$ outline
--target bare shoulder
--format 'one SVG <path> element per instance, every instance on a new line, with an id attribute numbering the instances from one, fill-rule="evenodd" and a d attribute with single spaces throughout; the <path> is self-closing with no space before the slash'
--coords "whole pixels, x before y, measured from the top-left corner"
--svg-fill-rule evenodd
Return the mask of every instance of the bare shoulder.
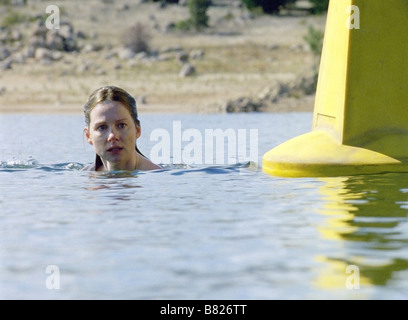
<path id="1" fill-rule="evenodd" d="M 83 168 L 82 167 L 82 171 L 95 171 L 95 166 L 93 164 L 89 164 L 91 165 L 88 165 Z"/>
<path id="2" fill-rule="evenodd" d="M 153 170 L 162 169 L 160 166 L 152 162 L 149 159 L 142 157 L 140 159 L 139 168 L 137 169 L 142 170 L 146 170 L 144 171 Z"/>

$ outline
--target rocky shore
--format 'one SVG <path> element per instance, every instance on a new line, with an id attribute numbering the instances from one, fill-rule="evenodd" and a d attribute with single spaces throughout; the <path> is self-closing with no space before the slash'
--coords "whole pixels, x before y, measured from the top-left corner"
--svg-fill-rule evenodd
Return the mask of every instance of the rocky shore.
<path id="1" fill-rule="evenodd" d="M 325 17 L 304 15 L 254 16 L 234 1 L 212 6 L 209 11 L 210 27 L 202 31 L 188 31 L 176 29 L 177 23 L 188 17 L 188 10 L 184 4 L 162 6 L 158 3 L 140 1 L 136 3 L 128 1 L 93 1 L 86 5 L 80 1 L 56 1 L 61 17 L 58 29 L 50 29 L 45 25 L 47 1 L 28 1 L 14 1 L 12 6 L 0 8 L 0 112 L 79 112 L 89 93 L 101 85 L 112 84 L 124 87 L 136 97 L 140 108 L 147 112 L 238 112 L 309 111 L 313 109 L 313 97 L 317 79 L 313 56 L 303 39 L 308 25 L 324 28 Z"/>

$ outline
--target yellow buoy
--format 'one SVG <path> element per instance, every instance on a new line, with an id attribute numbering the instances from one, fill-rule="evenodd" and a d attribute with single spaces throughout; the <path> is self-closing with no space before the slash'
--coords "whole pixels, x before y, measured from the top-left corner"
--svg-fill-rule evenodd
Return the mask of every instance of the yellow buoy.
<path id="1" fill-rule="evenodd" d="M 333 176 L 390 172 L 408 172 L 408 8 L 408 0 L 330 0 L 313 116 L 312 128 L 311 132 L 287 141 L 266 153 L 263 157 L 263 171 L 273 175 L 287 177 L 302 177 Z"/>

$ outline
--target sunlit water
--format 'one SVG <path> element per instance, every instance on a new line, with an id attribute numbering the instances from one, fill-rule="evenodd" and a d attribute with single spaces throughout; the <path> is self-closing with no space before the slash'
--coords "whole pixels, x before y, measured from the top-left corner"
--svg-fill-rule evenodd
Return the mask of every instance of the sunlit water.
<path id="1" fill-rule="evenodd" d="M 84 165 L 92 162 L 95 153 L 82 136 L 83 120 L 81 116 L 55 115 L 0 115 L 0 299 L 312 299 L 406 299 L 408 291 L 408 223 L 408 174 L 388 174 L 320 179 L 316 178 L 288 179 L 268 176 L 255 166 L 246 163 L 218 165 L 212 164 L 166 166 L 162 171 L 100 174 L 80 170 Z M 142 115 L 142 136 L 137 144 L 146 155 L 159 142 L 150 140 L 151 132 L 160 127 L 172 132 L 174 121 L 180 121 L 183 129 L 195 128 L 202 132 L 206 129 L 258 129 L 258 166 L 264 153 L 280 143 L 310 130 L 312 115 L 308 113 L 288 114 L 186 115 Z"/>

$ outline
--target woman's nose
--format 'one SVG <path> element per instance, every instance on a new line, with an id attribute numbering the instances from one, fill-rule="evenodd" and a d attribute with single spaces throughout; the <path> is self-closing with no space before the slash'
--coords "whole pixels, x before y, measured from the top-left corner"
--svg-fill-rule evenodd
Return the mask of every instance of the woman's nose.
<path id="1" fill-rule="evenodd" d="M 118 139 L 119 137 L 118 132 L 113 128 L 112 128 L 109 133 L 108 135 L 108 139 L 106 140 L 110 141 L 113 141 Z"/>

